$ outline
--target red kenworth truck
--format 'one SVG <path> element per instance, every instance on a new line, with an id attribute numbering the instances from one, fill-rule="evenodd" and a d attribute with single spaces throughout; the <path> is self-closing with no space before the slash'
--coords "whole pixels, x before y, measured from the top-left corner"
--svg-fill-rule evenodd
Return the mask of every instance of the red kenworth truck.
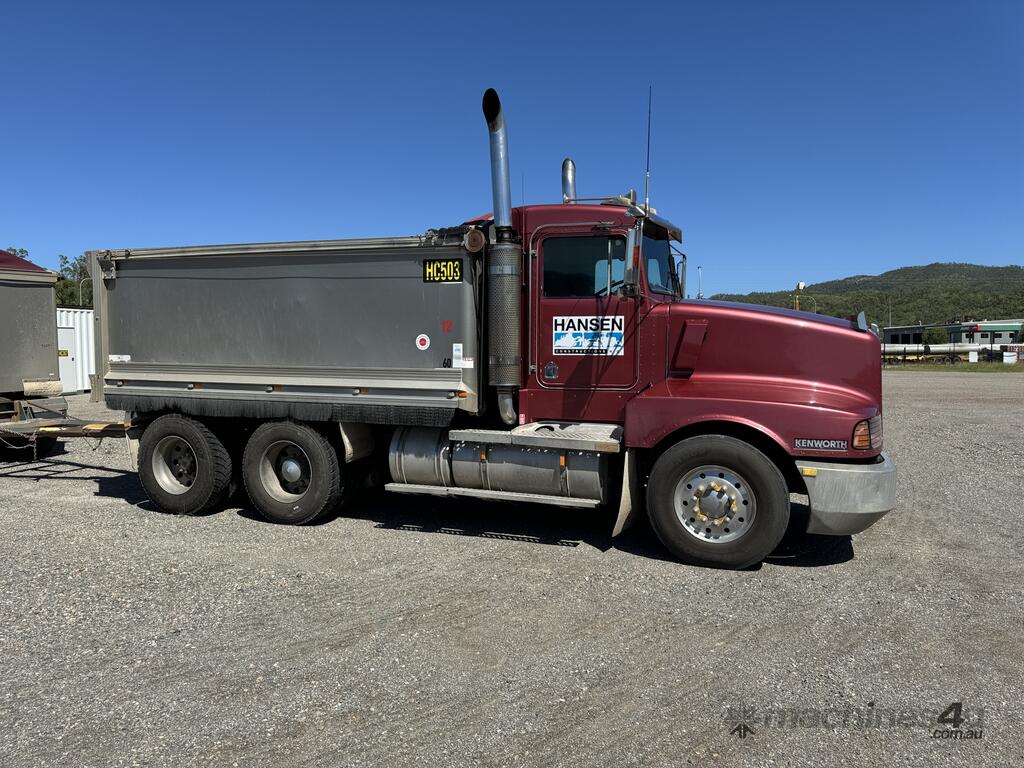
<path id="1" fill-rule="evenodd" d="M 494 213 L 413 237 L 93 251 L 99 388 L 109 407 L 130 411 L 141 479 L 153 503 L 163 510 L 194 514 L 218 504 L 238 476 L 257 511 L 274 522 L 307 524 L 335 506 L 347 486 L 381 473 L 389 491 L 616 510 L 615 535 L 643 508 L 666 548 L 685 562 L 739 568 L 758 562 L 776 547 L 790 523 L 790 493 L 808 495 L 810 532 L 843 535 L 861 532 L 895 505 L 895 466 L 882 452 L 882 401 L 879 342 L 865 321 L 726 302 L 686 300 L 673 246 L 681 231 L 632 194 L 602 199 L 578 199 L 572 162 L 563 164 L 563 198 L 559 204 L 511 207 L 508 138 L 499 98 L 489 89 L 482 102 L 489 131 Z"/>

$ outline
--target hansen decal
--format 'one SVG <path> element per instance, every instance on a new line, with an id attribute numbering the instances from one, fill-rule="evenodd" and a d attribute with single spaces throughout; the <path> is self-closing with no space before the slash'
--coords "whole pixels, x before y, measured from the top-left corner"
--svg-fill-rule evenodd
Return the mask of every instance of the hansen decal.
<path id="1" fill-rule="evenodd" d="M 553 321 L 553 354 L 558 355 L 583 355 L 622 356 L 624 352 L 624 316 L 554 316 Z"/>
<path id="2" fill-rule="evenodd" d="M 795 438 L 794 442 L 795 448 L 826 451 L 846 451 L 848 448 L 848 440 L 829 439 Z"/>

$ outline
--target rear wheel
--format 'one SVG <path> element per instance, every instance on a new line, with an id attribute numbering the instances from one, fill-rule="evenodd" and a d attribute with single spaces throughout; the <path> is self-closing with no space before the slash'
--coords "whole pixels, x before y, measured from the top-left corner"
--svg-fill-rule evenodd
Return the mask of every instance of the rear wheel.
<path id="1" fill-rule="evenodd" d="M 306 524 L 314 521 L 335 507 L 342 493 L 341 469 L 336 451 L 324 435 L 307 425 L 289 421 L 265 423 L 255 430 L 247 443 L 242 460 L 242 478 L 252 503 L 265 518 L 272 522 L 286 524 Z"/>
<path id="2" fill-rule="evenodd" d="M 777 546 L 785 533 L 789 520 L 789 496 L 784 478 L 773 462 L 751 445 L 729 436 L 707 435 L 683 440 L 662 454 L 653 467 L 647 486 L 647 507 L 652 526 L 665 547 L 684 562 L 711 567 L 742 568 L 759 562 Z"/>
<path id="3" fill-rule="evenodd" d="M 149 498 L 162 511 L 177 514 L 193 515 L 208 511 L 224 499 L 230 482 L 232 465 L 230 456 L 223 444 L 206 426 L 197 420 L 174 414 L 169 414 L 156 419 L 143 431 L 139 446 L 139 477 Z"/>

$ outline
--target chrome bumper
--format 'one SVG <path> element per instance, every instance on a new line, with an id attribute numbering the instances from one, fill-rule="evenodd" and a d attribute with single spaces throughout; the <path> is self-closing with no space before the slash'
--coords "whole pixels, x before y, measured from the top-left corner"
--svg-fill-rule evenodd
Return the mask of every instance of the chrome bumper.
<path id="1" fill-rule="evenodd" d="M 887 455 L 881 454 L 881 462 L 870 464 L 850 464 L 797 460 L 796 464 L 808 489 L 810 512 L 807 533 L 833 535 L 849 535 L 863 531 L 895 507 L 896 497 L 896 465 Z"/>

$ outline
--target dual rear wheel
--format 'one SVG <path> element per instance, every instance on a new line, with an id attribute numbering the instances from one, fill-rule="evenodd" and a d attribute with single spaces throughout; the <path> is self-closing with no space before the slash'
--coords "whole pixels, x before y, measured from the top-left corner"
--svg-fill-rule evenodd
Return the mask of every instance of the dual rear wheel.
<path id="1" fill-rule="evenodd" d="M 192 515 L 203 514 L 218 505 L 227 496 L 232 476 L 232 463 L 230 455 L 221 440 L 205 425 L 199 421 L 175 414 L 169 414 L 158 418 L 148 425 L 140 440 L 138 461 L 140 479 L 151 501 L 161 510 L 169 513 Z"/>
<path id="2" fill-rule="evenodd" d="M 335 507 L 342 493 L 341 467 L 335 449 L 322 433 L 307 425 L 289 421 L 263 423 L 249 437 L 241 457 L 241 477 L 252 504 L 268 521 L 286 524 L 312 523 Z M 229 493 L 234 468 L 231 454 L 218 436 L 199 420 L 169 413 L 154 420 L 141 436 L 139 456 L 139 476 L 149 497 L 162 511 L 190 515 L 203 514 L 221 503 Z"/>
<path id="3" fill-rule="evenodd" d="M 242 459 L 242 478 L 250 499 L 263 516 L 272 522 L 288 524 L 306 524 L 314 521 L 334 508 L 340 499 L 342 490 L 341 468 L 336 450 L 322 433 L 307 425 L 289 421 L 267 422 L 256 429 L 247 442 Z"/>

